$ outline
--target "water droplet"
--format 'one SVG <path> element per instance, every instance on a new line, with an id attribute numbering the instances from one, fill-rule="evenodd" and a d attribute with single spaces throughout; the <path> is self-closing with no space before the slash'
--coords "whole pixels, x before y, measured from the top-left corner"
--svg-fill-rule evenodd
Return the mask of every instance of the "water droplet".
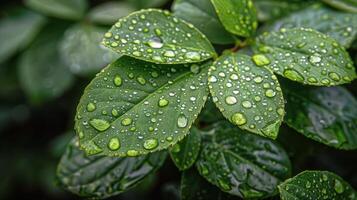
<path id="1" fill-rule="evenodd" d="M 320 55 L 316 54 L 314 55 L 313 55 L 309 57 L 309 61 L 313 64 L 317 64 L 317 63 L 321 62 L 321 58 Z"/>
<path id="2" fill-rule="evenodd" d="M 106 130 L 110 127 L 110 123 L 105 120 L 101 119 L 91 119 L 93 120 L 89 120 L 91 121 L 89 122 L 91 126 L 95 128 L 96 130 L 101 131 L 101 132 Z"/>
<path id="3" fill-rule="evenodd" d="M 285 112 L 283 108 L 278 108 L 277 111 L 278 114 L 282 116 L 286 113 Z"/>
<path id="4" fill-rule="evenodd" d="M 87 111 L 90 112 L 94 111 L 96 108 L 95 104 L 93 103 L 88 103 L 87 106 Z"/>
<path id="5" fill-rule="evenodd" d="M 208 81 L 213 83 L 217 82 L 217 78 L 216 77 L 212 75 L 212 77 L 211 75 L 208 79 Z"/>
<path id="6" fill-rule="evenodd" d="M 314 77 L 309 77 L 307 80 L 308 82 L 313 83 L 317 83 L 318 82 L 316 78 Z"/>
<path id="7" fill-rule="evenodd" d="M 144 148 L 148 150 L 150 150 L 155 149 L 158 145 L 158 140 L 156 139 L 149 139 L 145 141 L 143 145 Z"/>
<path id="8" fill-rule="evenodd" d="M 271 89 L 267 89 L 269 90 L 266 90 L 265 94 L 267 97 L 271 97 L 270 98 L 275 96 L 276 94 L 277 93 L 273 90 Z"/>
<path id="9" fill-rule="evenodd" d="M 343 185 L 339 180 L 335 179 L 334 188 L 337 193 L 340 194 L 344 192 L 344 186 Z"/>
<path id="10" fill-rule="evenodd" d="M 284 76 L 292 80 L 296 81 L 300 81 L 300 82 L 304 80 L 304 78 L 300 73 L 295 70 L 291 69 L 286 69 L 286 71 L 285 69 L 283 73 L 284 75 Z"/>
<path id="11" fill-rule="evenodd" d="M 233 80 L 238 80 L 238 78 L 239 78 L 237 74 L 234 73 L 230 75 L 230 79 Z"/>
<path id="12" fill-rule="evenodd" d="M 127 126 L 131 124 L 132 123 L 132 119 L 130 118 L 124 118 L 121 122 L 121 123 L 123 126 Z"/>
<path id="13" fill-rule="evenodd" d="M 181 150 L 181 148 L 179 144 L 177 143 L 172 147 L 171 151 L 174 153 L 179 153 Z"/>
<path id="14" fill-rule="evenodd" d="M 161 30 L 157 28 L 153 30 L 156 32 L 154 33 L 158 36 L 161 36 L 162 34 Z"/>
<path id="15" fill-rule="evenodd" d="M 163 55 L 166 57 L 171 57 L 169 58 L 175 57 L 175 52 L 170 50 L 166 50 L 168 51 L 165 51 Z"/>
<path id="16" fill-rule="evenodd" d="M 164 44 L 163 43 L 161 38 L 159 37 L 152 37 L 147 43 L 147 45 L 153 48 L 157 49 L 162 48 Z"/>
<path id="17" fill-rule="evenodd" d="M 177 123 L 178 127 L 183 128 L 185 128 L 187 126 L 188 122 L 188 120 L 185 115 L 181 114 L 180 114 L 178 118 Z"/>
<path id="18" fill-rule="evenodd" d="M 109 38 L 111 38 L 113 34 L 110 32 L 106 32 L 108 33 L 105 33 L 104 37 Z"/>
<path id="19" fill-rule="evenodd" d="M 185 58 L 191 60 L 195 61 L 199 61 L 201 58 L 200 54 L 197 52 L 188 52 L 185 54 Z"/>
<path id="20" fill-rule="evenodd" d="M 337 73 L 333 72 L 330 72 L 329 75 L 330 78 L 335 81 L 340 81 L 341 78 L 340 77 Z"/>
<path id="21" fill-rule="evenodd" d="M 263 80 L 264 79 L 260 76 L 258 76 L 254 78 L 254 82 L 257 83 L 261 83 Z"/>
<path id="22" fill-rule="evenodd" d="M 247 101 L 243 101 L 242 104 L 242 106 L 245 108 L 251 108 L 252 106 L 251 102 L 246 100 Z"/>
<path id="23" fill-rule="evenodd" d="M 227 104 L 232 105 L 233 105 L 237 103 L 237 99 L 233 96 L 228 96 L 228 98 L 227 96 L 225 100 Z"/>
<path id="24" fill-rule="evenodd" d="M 145 85 L 146 83 L 146 81 L 144 77 L 140 76 L 139 77 L 138 75 L 137 80 L 141 85 Z"/>
<path id="25" fill-rule="evenodd" d="M 261 54 L 257 54 L 252 57 L 252 58 L 254 62 L 257 66 L 264 66 L 270 64 L 270 61 L 265 55 Z"/>
<path id="26" fill-rule="evenodd" d="M 247 123 L 247 121 L 243 113 L 236 113 L 232 115 L 231 120 L 233 123 L 239 126 L 243 125 Z"/>
<path id="27" fill-rule="evenodd" d="M 160 107 L 164 107 L 168 105 L 169 103 L 169 101 L 165 99 L 160 99 L 158 103 L 158 104 Z"/>
<path id="28" fill-rule="evenodd" d="M 119 114 L 117 110 L 113 108 L 111 113 L 113 113 L 111 114 L 115 117 L 117 117 Z"/>
<path id="29" fill-rule="evenodd" d="M 305 186 L 306 186 L 307 189 L 311 188 L 311 183 L 308 181 L 307 181 Z"/>
<path id="30" fill-rule="evenodd" d="M 128 150 L 127 152 L 127 156 L 132 157 L 138 156 L 139 152 L 136 150 Z"/>
<path id="31" fill-rule="evenodd" d="M 119 149 L 120 147 L 120 140 L 118 138 L 114 137 L 115 138 L 111 138 L 108 144 L 109 149 L 114 151 Z"/>
<path id="32" fill-rule="evenodd" d="M 193 64 L 192 66 L 191 64 L 190 71 L 193 72 L 191 73 L 198 74 L 200 70 L 199 65 L 195 64 Z"/>
<path id="33" fill-rule="evenodd" d="M 221 188 L 225 191 L 227 191 L 231 190 L 231 186 L 227 183 L 224 181 L 220 179 L 218 180 L 219 182 L 219 184 Z"/>
<path id="34" fill-rule="evenodd" d="M 119 87 L 120 85 L 121 87 L 122 82 L 122 78 L 118 75 L 117 74 L 114 78 L 114 84 Z"/>

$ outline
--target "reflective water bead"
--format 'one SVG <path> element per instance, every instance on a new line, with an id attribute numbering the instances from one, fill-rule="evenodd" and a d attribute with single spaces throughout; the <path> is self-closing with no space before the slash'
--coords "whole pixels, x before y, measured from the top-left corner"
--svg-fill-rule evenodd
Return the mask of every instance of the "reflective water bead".
<path id="1" fill-rule="evenodd" d="M 109 149 L 114 151 L 119 149 L 120 147 L 120 141 L 119 139 L 115 137 L 116 138 L 111 138 L 108 144 Z"/>

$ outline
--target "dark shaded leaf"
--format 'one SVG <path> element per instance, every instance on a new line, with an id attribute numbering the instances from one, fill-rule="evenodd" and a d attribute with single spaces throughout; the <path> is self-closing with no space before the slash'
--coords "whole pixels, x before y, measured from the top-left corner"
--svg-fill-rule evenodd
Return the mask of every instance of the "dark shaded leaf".
<path id="1" fill-rule="evenodd" d="M 357 13 L 357 1 L 353 0 L 321 0 L 327 4 L 331 5 L 331 6 L 341 10 L 350 12 Z"/>

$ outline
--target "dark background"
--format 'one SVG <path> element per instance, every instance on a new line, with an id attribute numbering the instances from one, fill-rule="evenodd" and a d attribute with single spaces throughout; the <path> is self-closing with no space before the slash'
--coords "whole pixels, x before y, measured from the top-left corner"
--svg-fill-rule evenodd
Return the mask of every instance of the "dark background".
<path id="1" fill-rule="evenodd" d="M 12 81 L 11 87 L 0 83 L 0 199 L 77 199 L 79 198 L 56 186 L 55 175 L 56 166 L 64 149 L 66 144 L 74 135 L 73 126 L 73 120 L 77 103 L 84 88 L 92 77 L 76 77 L 75 84 L 60 97 L 38 105 L 33 105 L 26 97 L 24 92 L 20 86 L 17 77 L 16 66 L 18 55 L 14 55 L 11 59 L 10 65 L 0 70 L 0 79 L 5 76 Z M 306 138 L 286 127 L 283 127 L 279 139 L 289 152 L 293 165 L 294 174 L 309 169 L 329 170 L 341 176 L 355 188 L 357 188 L 357 151 L 340 151 L 322 145 Z M 169 199 L 174 200 L 177 195 L 177 189 L 180 179 L 180 173 L 168 158 L 163 168 L 155 175 L 139 187 L 112 199 Z M 18 6 L 23 6 L 22 0 L 2 0 L 0 6 L 0 17 L 6 16 L 9 9 Z M 357 97 L 356 81 L 347 87 Z M 106 1 L 102 0 L 90 0 L 91 7 Z M 169 8 L 169 4 L 163 7 Z"/>

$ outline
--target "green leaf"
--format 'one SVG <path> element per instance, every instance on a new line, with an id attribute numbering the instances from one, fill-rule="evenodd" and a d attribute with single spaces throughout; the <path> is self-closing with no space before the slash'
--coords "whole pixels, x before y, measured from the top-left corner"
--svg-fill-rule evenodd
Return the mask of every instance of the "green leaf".
<path id="1" fill-rule="evenodd" d="M 60 55 L 63 60 L 67 65 L 73 73 L 81 75 L 88 75 L 93 74 L 97 72 L 105 66 L 110 63 L 117 59 L 120 56 L 101 45 L 102 38 L 105 33 L 105 29 L 102 28 L 84 24 L 78 24 L 73 26 L 66 31 L 64 36 L 59 46 L 60 50 Z"/>
<path id="2" fill-rule="evenodd" d="M 29 7 L 37 11 L 49 16 L 61 18 L 63 19 L 78 20 L 82 18 L 88 6 L 86 0 L 25 0 L 25 4 Z"/>
<path id="3" fill-rule="evenodd" d="M 327 145 L 340 149 L 357 149 L 357 137 L 356 133 L 357 127 L 357 100 L 345 89 L 341 87 L 322 88 L 310 87 L 303 87 L 292 83 L 288 83 L 283 86 L 284 95 L 288 102 L 286 109 L 287 113 L 284 121 L 290 126 L 307 137 Z"/>
<path id="4" fill-rule="evenodd" d="M 352 80 L 356 78 L 356 73 L 351 59 L 347 51 L 334 39 L 312 29 L 300 28 L 287 29 L 283 28 L 278 32 L 266 32 L 256 39 L 257 46 L 255 50 L 257 54 L 253 56 L 253 59 L 258 66 L 266 66 L 278 74 L 297 82 L 311 85 L 326 86 L 338 85 L 351 82 Z"/>
<path id="5" fill-rule="evenodd" d="M 254 4 L 255 4 L 257 10 L 258 18 L 261 21 L 270 21 L 281 17 L 291 13 L 302 8 L 306 7 L 311 4 L 310 2 L 314 0 L 305 0 L 303 4 L 300 0 L 254 0 Z"/>
<path id="6" fill-rule="evenodd" d="M 320 4 L 316 4 L 298 12 L 294 13 L 286 17 L 276 21 L 265 29 L 272 31 L 277 31 L 283 28 L 292 28 L 299 27 L 312 28 L 333 38 L 345 47 L 347 48 L 350 47 L 353 41 L 357 35 L 357 23 L 355 23 L 357 20 L 357 15 L 355 14 L 340 12 L 331 9 Z"/>
<path id="7" fill-rule="evenodd" d="M 321 0 L 327 4 L 331 5 L 331 6 L 341 10 L 350 12 L 357 13 L 357 2 L 354 0 Z"/>
<path id="8" fill-rule="evenodd" d="M 119 2 L 111 1 L 99 5 L 95 7 L 89 12 L 88 17 L 90 21 L 97 23 L 107 25 L 111 25 L 115 23 L 118 19 L 127 15 L 128 15 L 136 10 L 132 5 L 126 2 Z"/>
<path id="9" fill-rule="evenodd" d="M 57 169 L 57 178 L 60 184 L 66 189 L 80 196 L 88 198 L 107 198 L 121 193 L 135 186 L 144 180 L 147 176 L 156 172 L 163 164 L 167 156 L 167 152 L 158 152 L 153 154 L 132 158 L 116 158 L 101 156 L 91 156 L 87 157 L 83 151 L 79 150 L 78 143 L 73 139 L 61 159 Z"/>
<path id="10" fill-rule="evenodd" d="M 338 176 L 333 173 L 325 171 L 305 171 L 292 178 L 287 180 L 279 186 L 280 195 L 282 200 L 289 200 L 312 199 L 318 200 L 327 199 L 349 199 L 351 200 L 356 199 L 357 195 L 356 191 L 346 182 L 342 178 Z"/>
<path id="11" fill-rule="evenodd" d="M 192 169 L 188 170 L 187 170 L 182 173 L 181 184 L 181 200 L 228 200 L 239 199 L 236 197 L 228 194 L 221 191 L 220 189 L 206 181 L 203 177 L 198 174 L 196 170 Z"/>
<path id="12" fill-rule="evenodd" d="M 6 60 L 18 51 L 24 49 L 32 41 L 39 31 L 45 22 L 45 18 L 31 11 L 25 10 L 24 11 L 20 11 L 20 13 L 11 15 L 8 17 L 1 19 L 0 24 L 0 64 Z"/>
<path id="13" fill-rule="evenodd" d="M 158 65 L 123 56 L 103 70 L 86 88 L 77 109 L 76 126 L 77 133 L 79 134 L 81 147 L 91 154 L 102 154 L 112 156 L 135 156 L 168 148 L 182 139 L 187 135 L 192 124 L 194 122 L 206 101 L 208 93 L 207 80 L 207 64 L 201 68 L 196 64 L 191 65 Z M 192 72 L 187 68 L 191 67 Z"/>
<path id="14" fill-rule="evenodd" d="M 210 0 L 215 8 L 217 14 L 219 18 L 226 30 L 234 34 L 245 37 L 251 37 L 255 32 L 258 24 L 257 21 L 257 17 L 256 10 L 253 4 L 252 0 Z"/>
<path id="15" fill-rule="evenodd" d="M 225 120 L 224 116 L 222 114 L 216 106 L 214 102 L 213 103 L 212 98 L 210 95 L 204 107 L 199 116 L 199 122 L 201 123 L 205 123 L 209 124 L 213 122 L 216 122 L 221 120 Z"/>
<path id="16" fill-rule="evenodd" d="M 140 9 L 144 8 L 161 7 L 169 0 L 126 0 L 131 3 L 135 6 L 135 7 Z"/>
<path id="17" fill-rule="evenodd" d="M 20 82 L 21 85 L 26 94 L 33 103 L 40 103 L 44 101 L 53 99 L 59 96 L 72 85 L 74 78 L 67 66 L 63 63 L 59 57 L 59 54 L 57 50 L 58 44 L 58 39 L 63 35 L 64 27 L 60 24 L 53 23 L 45 27 L 45 31 L 42 31 L 38 38 L 30 48 L 24 52 L 20 58 L 19 63 L 18 70 Z"/>
<path id="18" fill-rule="evenodd" d="M 210 58 L 217 55 L 206 37 L 190 24 L 187 23 L 171 15 L 168 11 L 164 11 L 152 9 L 135 12 L 126 17 L 119 20 L 105 35 L 103 42 L 106 46 L 123 55 L 134 57 L 141 60 L 157 63 L 173 64 L 199 62 Z"/>
<path id="19" fill-rule="evenodd" d="M 174 11 L 174 15 L 186 21 L 192 23 L 196 27 L 204 34 L 205 34 L 212 43 L 219 44 L 230 44 L 235 42 L 234 38 L 229 32 L 225 31 L 224 27 L 219 20 L 213 6 L 209 0 L 176 0 L 173 5 L 172 10 Z"/>
<path id="20" fill-rule="evenodd" d="M 196 127 L 192 127 L 189 134 L 182 140 L 174 145 L 170 150 L 170 155 L 175 165 L 182 171 L 188 169 L 195 163 L 199 153 L 201 145 L 201 137 L 199 132 Z"/>
<path id="21" fill-rule="evenodd" d="M 235 54 L 232 53 L 221 56 L 212 66 L 209 71 L 209 86 L 212 97 L 217 106 L 226 118 L 239 127 L 246 130 L 257 134 L 275 139 L 278 134 L 279 128 L 284 116 L 284 101 L 280 86 L 276 76 L 269 70 L 263 67 L 259 67 L 255 66 L 250 57 L 242 54 Z"/>
<path id="22" fill-rule="evenodd" d="M 239 196 L 245 199 L 254 198 L 264 198 L 276 194 L 278 184 L 289 176 L 291 167 L 288 156 L 282 147 L 272 140 L 249 133 L 235 127 L 227 122 L 221 122 L 214 125 L 211 131 L 205 134 L 210 134 L 210 139 L 203 143 L 202 151 L 196 163 L 200 173 L 204 177 L 211 183 L 217 186 L 223 191 L 227 192 L 233 195 Z"/>

